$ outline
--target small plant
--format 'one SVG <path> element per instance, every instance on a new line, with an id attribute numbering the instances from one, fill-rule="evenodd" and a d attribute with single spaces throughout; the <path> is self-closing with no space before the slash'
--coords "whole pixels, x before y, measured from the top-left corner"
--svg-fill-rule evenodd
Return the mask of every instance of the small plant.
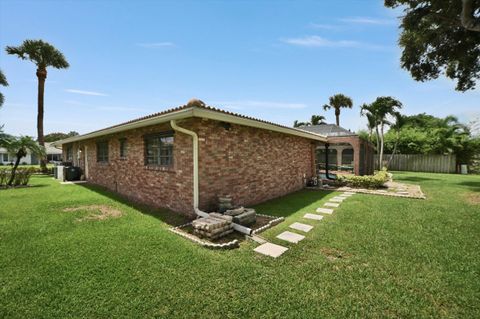
<path id="1" fill-rule="evenodd" d="M 374 175 L 366 176 L 339 176 L 336 182 L 340 185 L 345 185 L 350 187 L 359 188 L 369 188 L 373 189 L 380 188 L 390 179 L 390 175 L 384 167 L 383 169 Z"/>

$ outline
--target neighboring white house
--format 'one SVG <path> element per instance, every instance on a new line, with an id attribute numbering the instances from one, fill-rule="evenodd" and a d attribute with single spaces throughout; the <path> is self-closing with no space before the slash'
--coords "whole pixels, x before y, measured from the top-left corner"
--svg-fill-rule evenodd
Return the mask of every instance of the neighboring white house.
<path id="1" fill-rule="evenodd" d="M 46 152 L 48 161 L 62 161 L 62 150 L 53 146 L 52 143 L 45 143 Z M 6 149 L 0 147 L 0 164 L 6 165 L 15 162 L 15 156 L 8 153 Z M 28 152 L 27 156 L 22 158 L 20 162 L 22 164 L 30 164 L 35 165 L 40 163 L 37 157 L 29 152 Z"/>

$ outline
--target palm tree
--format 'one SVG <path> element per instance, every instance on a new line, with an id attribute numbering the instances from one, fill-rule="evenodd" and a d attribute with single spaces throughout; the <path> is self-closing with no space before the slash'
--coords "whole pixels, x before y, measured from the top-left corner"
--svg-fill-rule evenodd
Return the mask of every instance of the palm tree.
<path id="1" fill-rule="evenodd" d="M 297 120 L 295 120 L 293 126 L 295 128 L 301 127 L 304 126 L 308 126 L 311 124 L 308 122 L 300 122 Z"/>
<path id="2" fill-rule="evenodd" d="M 16 47 L 7 46 L 6 51 L 8 54 L 15 55 L 24 60 L 31 60 L 37 67 L 36 73 L 38 80 L 38 102 L 37 125 L 37 139 L 40 145 L 44 147 L 44 132 L 43 128 L 44 108 L 44 92 L 45 82 L 47 75 L 47 67 L 52 67 L 58 69 L 65 69 L 69 67 L 69 64 L 62 53 L 50 44 L 41 40 L 25 40 L 20 46 Z M 40 163 L 42 170 L 46 171 L 46 159 L 42 156 Z"/>
<path id="3" fill-rule="evenodd" d="M 377 135 L 377 140 L 379 139 L 379 143 L 377 142 L 377 152 L 379 147 L 379 170 L 381 170 L 383 162 L 384 140 L 384 131 L 385 125 L 391 124 L 388 120 L 388 116 L 395 116 L 397 109 L 402 108 L 402 103 L 399 101 L 391 97 L 378 97 L 373 103 L 369 104 L 365 104 L 361 106 L 361 115 L 370 116 L 375 124 L 375 127 Z"/>
<path id="4" fill-rule="evenodd" d="M 19 138 L 12 137 L 4 138 L 0 138 L 0 146 L 5 147 L 7 151 L 16 157 L 15 163 L 12 169 L 10 179 L 6 185 L 11 186 L 14 180 L 16 172 L 21 159 L 27 155 L 28 151 L 33 154 L 41 158 L 42 158 L 46 155 L 44 147 L 38 144 L 35 140 L 28 136 L 23 136 Z"/>
<path id="5" fill-rule="evenodd" d="M 8 83 L 5 76 L 1 70 L 0 71 L 0 85 L 4 86 L 8 86 Z M 4 97 L 2 93 L 0 91 L 0 108 L 3 105 L 4 101 Z"/>
<path id="6" fill-rule="evenodd" d="M 323 124 L 326 118 L 322 115 L 312 115 L 311 118 L 311 125 L 316 125 Z"/>
<path id="7" fill-rule="evenodd" d="M 393 129 L 396 133 L 396 138 L 393 150 L 387 164 L 387 168 L 388 168 L 396 152 L 399 140 L 400 140 L 400 132 L 407 122 L 406 117 L 401 114 L 402 113 L 396 112 L 394 114 L 395 119 L 395 123 L 393 123 L 390 127 L 390 129 Z"/>
<path id="8" fill-rule="evenodd" d="M 324 105 L 323 108 L 325 111 L 332 108 L 335 110 L 336 124 L 338 127 L 340 124 L 340 120 L 339 122 L 341 108 L 352 108 L 353 104 L 352 99 L 349 97 L 342 94 L 335 94 L 329 98 L 329 104 Z"/>

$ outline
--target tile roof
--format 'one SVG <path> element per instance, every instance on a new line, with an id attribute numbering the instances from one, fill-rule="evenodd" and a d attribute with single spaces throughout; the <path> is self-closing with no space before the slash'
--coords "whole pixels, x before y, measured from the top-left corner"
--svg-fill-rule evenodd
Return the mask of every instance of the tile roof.
<path id="1" fill-rule="evenodd" d="M 334 124 L 328 124 L 323 124 L 308 126 L 302 126 L 301 129 L 307 131 L 329 137 L 340 136 L 352 136 L 357 135 L 357 134 L 341 127 Z"/>

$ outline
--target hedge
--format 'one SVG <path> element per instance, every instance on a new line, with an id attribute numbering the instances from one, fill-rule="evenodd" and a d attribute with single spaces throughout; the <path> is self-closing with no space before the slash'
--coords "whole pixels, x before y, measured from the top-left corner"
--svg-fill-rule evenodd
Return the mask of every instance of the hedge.
<path id="1" fill-rule="evenodd" d="M 390 179 L 389 173 L 384 169 L 374 175 L 362 176 L 338 176 L 337 183 L 340 185 L 344 186 L 344 185 L 355 188 L 379 188 L 383 187 L 386 182 Z"/>

